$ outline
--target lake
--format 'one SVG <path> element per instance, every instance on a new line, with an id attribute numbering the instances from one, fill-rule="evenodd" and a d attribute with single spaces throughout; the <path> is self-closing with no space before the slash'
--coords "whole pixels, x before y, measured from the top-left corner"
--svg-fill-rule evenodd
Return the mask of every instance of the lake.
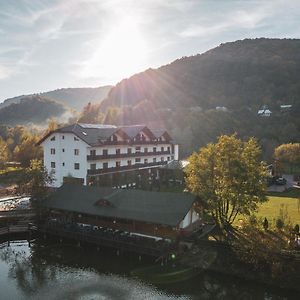
<path id="1" fill-rule="evenodd" d="M 134 269 L 150 265 L 154 262 L 144 257 L 140 262 L 137 255 L 126 253 L 118 256 L 115 250 L 101 248 L 97 250 L 94 246 L 77 247 L 73 244 L 58 243 L 54 240 L 35 240 L 29 246 L 27 241 L 22 240 L 0 244 L 0 299 L 78 299 L 82 300 L 91 299 L 128 299 L 132 300 L 139 299 L 297 299 L 298 293 L 274 288 L 252 282 L 248 282 L 235 278 L 205 272 L 190 280 L 180 283 L 161 286 L 155 286 L 132 277 L 129 273 Z"/>

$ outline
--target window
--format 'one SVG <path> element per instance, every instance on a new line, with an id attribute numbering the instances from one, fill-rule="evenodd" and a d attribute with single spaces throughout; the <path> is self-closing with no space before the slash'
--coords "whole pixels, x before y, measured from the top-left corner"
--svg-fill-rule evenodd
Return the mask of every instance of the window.
<path id="1" fill-rule="evenodd" d="M 156 153 L 156 147 L 153 147 L 153 152 Z"/>
<path id="2" fill-rule="evenodd" d="M 62 152 L 65 152 L 65 150 L 66 149 L 62 148 Z"/>
<path id="3" fill-rule="evenodd" d="M 51 162 L 51 168 L 55 168 L 55 164 L 56 166 L 55 162 Z"/>
<path id="4" fill-rule="evenodd" d="M 169 154 L 170 152 L 170 147 L 168 145 L 167 150 Z"/>
<path id="5" fill-rule="evenodd" d="M 132 152 L 132 148 L 128 148 L 127 151 L 128 154 L 131 154 Z"/>
<path id="6" fill-rule="evenodd" d="M 148 148 L 144 148 L 144 152 L 147 153 L 148 153 Z"/>
<path id="7" fill-rule="evenodd" d="M 96 170 L 96 164 L 90 164 L 90 169 L 92 170 Z"/>
<path id="8" fill-rule="evenodd" d="M 121 162 L 120 161 L 116 161 L 116 166 L 117 168 L 121 167 Z"/>
<path id="9" fill-rule="evenodd" d="M 161 157 L 161 162 L 165 161 L 164 160 L 164 157 Z"/>
<path id="10" fill-rule="evenodd" d="M 131 166 L 132 163 L 131 160 L 128 160 L 127 163 L 128 166 Z"/>
<path id="11" fill-rule="evenodd" d="M 63 168 L 65 165 L 64 161 L 62 164 Z"/>
<path id="12" fill-rule="evenodd" d="M 103 154 L 104 156 L 108 155 L 108 149 L 103 149 Z"/>
<path id="13" fill-rule="evenodd" d="M 49 140 L 54 141 L 55 141 L 55 136 L 54 136 Z"/>
<path id="14" fill-rule="evenodd" d="M 79 141 L 79 138 L 78 138 L 74 136 L 74 141 Z"/>
<path id="15" fill-rule="evenodd" d="M 135 158 L 135 163 L 140 163 L 141 162 L 141 158 Z"/>
<path id="16" fill-rule="evenodd" d="M 170 157 L 168 155 L 167 160 L 170 161 Z"/>
<path id="17" fill-rule="evenodd" d="M 153 162 L 156 163 L 156 158 L 153 158 Z"/>
<path id="18" fill-rule="evenodd" d="M 174 156 L 171 156 L 171 159 L 174 160 Z"/>
<path id="19" fill-rule="evenodd" d="M 141 151 L 141 147 L 139 146 L 135 148 L 136 153 L 139 153 Z"/>
<path id="20" fill-rule="evenodd" d="M 54 155 L 55 153 L 55 148 L 51 148 L 50 151 L 51 155 Z"/>
<path id="21" fill-rule="evenodd" d="M 148 163 L 148 159 L 144 159 L 144 164 L 147 164 Z"/>
<path id="22" fill-rule="evenodd" d="M 165 151 L 164 150 L 164 147 L 161 147 L 161 152 Z"/>
<path id="23" fill-rule="evenodd" d="M 103 164 L 103 169 L 108 169 L 108 163 L 106 162 L 104 163 Z"/>
<path id="24" fill-rule="evenodd" d="M 64 134 L 62 137 L 63 141 L 65 138 Z"/>
<path id="25" fill-rule="evenodd" d="M 114 136 L 111 136 L 111 141 L 116 142 L 118 141 L 118 139 L 116 135 L 112 135 Z"/>
<path id="26" fill-rule="evenodd" d="M 116 154 L 119 155 L 120 155 L 120 149 L 116 149 Z"/>
<path id="27" fill-rule="evenodd" d="M 80 168 L 80 164 L 78 163 L 74 163 L 74 168 L 75 170 L 79 170 Z"/>
<path id="28" fill-rule="evenodd" d="M 96 156 L 96 150 L 90 150 L 90 156 Z"/>
<path id="29" fill-rule="evenodd" d="M 79 149 L 74 149 L 74 155 L 79 155 Z"/>

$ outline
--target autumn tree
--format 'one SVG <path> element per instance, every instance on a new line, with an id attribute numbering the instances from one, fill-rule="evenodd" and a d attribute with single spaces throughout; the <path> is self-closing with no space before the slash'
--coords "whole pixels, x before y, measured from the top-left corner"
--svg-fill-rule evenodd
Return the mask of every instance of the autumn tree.
<path id="1" fill-rule="evenodd" d="M 101 113 L 99 107 L 101 106 L 98 104 L 92 104 L 90 101 L 83 109 L 78 120 L 79 123 L 88 123 L 93 124 L 102 123 L 104 118 L 104 115 Z"/>
<path id="2" fill-rule="evenodd" d="M 289 143 L 287 144 L 283 144 L 277 147 L 274 152 L 274 158 L 281 162 L 290 164 L 291 169 L 291 173 L 294 165 L 295 166 L 300 165 L 300 143 Z"/>
<path id="3" fill-rule="evenodd" d="M 25 133 L 22 137 L 21 143 L 15 147 L 13 154 L 15 160 L 20 162 L 25 167 L 30 165 L 30 161 L 33 159 L 41 159 L 43 154 L 42 149 L 41 147 L 36 145 L 40 137 L 32 135 L 29 133 Z"/>
<path id="4" fill-rule="evenodd" d="M 193 153 L 188 159 L 190 163 L 187 168 L 186 173 L 186 181 L 188 189 L 193 193 L 199 196 L 202 203 L 205 203 L 204 208 L 214 219 L 217 225 L 222 228 L 233 223 L 238 214 L 245 215 L 249 215 L 256 210 L 259 204 L 266 201 L 265 190 L 265 178 L 267 174 L 265 166 L 260 160 L 261 151 L 255 139 L 252 138 L 245 142 L 239 139 L 234 135 L 228 136 L 224 135 L 218 138 L 217 144 L 209 144 L 205 147 L 201 148 L 198 153 Z"/>
<path id="5" fill-rule="evenodd" d="M 9 155 L 7 143 L 0 137 L 0 168 L 2 168 L 3 167 L 5 162 L 7 162 Z"/>
<path id="6" fill-rule="evenodd" d="M 18 183 L 17 192 L 20 194 L 27 193 L 31 195 L 31 199 L 34 203 L 38 203 L 40 200 L 44 199 L 47 195 L 48 190 L 48 186 L 52 184 L 54 180 L 53 174 L 52 172 L 48 173 L 44 166 L 43 167 L 42 161 L 37 159 L 30 160 L 30 165 L 25 170 L 23 174 Z"/>

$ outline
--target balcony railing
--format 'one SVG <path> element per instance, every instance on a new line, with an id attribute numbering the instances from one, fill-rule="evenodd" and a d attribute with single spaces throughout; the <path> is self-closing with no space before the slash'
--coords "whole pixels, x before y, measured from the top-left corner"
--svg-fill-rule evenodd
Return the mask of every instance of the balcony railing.
<path id="1" fill-rule="evenodd" d="M 144 152 L 126 153 L 113 154 L 97 155 L 87 155 L 87 160 L 90 161 L 96 160 L 111 159 L 125 158 L 132 157 L 150 156 L 163 155 L 174 155 L 170 150 L 168 151 L 164 151 L 148 152 Z"/>
<path id="2" fill-rule="evenodd" d="M 126 171 L 130 171 L 137 170 L 150 167 L 159 167 L 163 165 L 167 164 L 168 161 L 165 161 L 161 162 L 157 162 L 142 164 L 144 163 L 137 163 L 133 165 L 129 165 L 125 166 L 115 167 L 100 169 L 90 169 L 87 171 L 88 175 L 100 175 L 112 173 L 116 173 Z"/>
<path id="3" fill-rule="evenodd" d="M 153 140 L 149 141 L 138 140 L 134 141 L 132 140 L 129 140 L 125 141 L 104 141 L 98 144 L 102 146 L 103 145 L 141 145 L 156 144 L 154 145 L 163 144 L 172 144 L 172 141 L 157 141 Z"/>

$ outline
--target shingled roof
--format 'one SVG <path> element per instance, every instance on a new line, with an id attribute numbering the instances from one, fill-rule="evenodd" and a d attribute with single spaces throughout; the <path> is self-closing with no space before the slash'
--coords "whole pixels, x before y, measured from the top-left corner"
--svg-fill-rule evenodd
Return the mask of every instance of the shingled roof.
<path id="1" fill-rule="evenodd" d="M 71 125 L 60 128 L 50 132 L 40 140 L 37 144 L 39 145 L 48 138 L 51 134 L 56 133 L 72 133 L 92 147 L 100 144 L 108 139 L 115 133 L 120 130 L 124 132 L 128 137 L 132 139 L 137 136 L 138 133 L 144 130 L 154 137 L 155 137 L 151 130 L 144 125 L 140 125 L 120 126 L 118 127 L 113 125 L 95 124 L 86 124 L 78 123 Z M 162 132 L 167 132 L 164 130 L 159 130 Z"/>
<path id="2" fill-rule="evenodd" d="M 97 187 L 74 185 L 67 184 L 61 187 L 44 201 L 44 205 L 48 208 L 85 214 L 106 217 L 139 221 L 156 224 L 160 224 L 173 226 L 177 226 L 184 218 L 192 206 L 195 200 L 195 196 L 187 193 L 179 193 L 157 192 L 137 190 L 133 190 L 113 189 L 105 187 Z M 100 205 L 104 203 L 107 205 Z"/>

